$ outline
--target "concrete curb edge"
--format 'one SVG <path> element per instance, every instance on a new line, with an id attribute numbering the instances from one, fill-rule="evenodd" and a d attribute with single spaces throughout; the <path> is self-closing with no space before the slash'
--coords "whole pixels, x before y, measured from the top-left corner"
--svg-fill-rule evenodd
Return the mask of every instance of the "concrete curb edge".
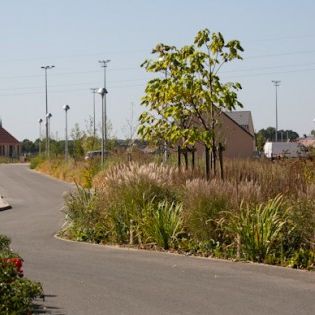
<path id="1" fill-rule="evenodd" d="M 7 210 L 7 209 L 11 209 L 12 207 L 10 204 L 5 201 L 1 195 L 0 198 L 0 211 Z"/>

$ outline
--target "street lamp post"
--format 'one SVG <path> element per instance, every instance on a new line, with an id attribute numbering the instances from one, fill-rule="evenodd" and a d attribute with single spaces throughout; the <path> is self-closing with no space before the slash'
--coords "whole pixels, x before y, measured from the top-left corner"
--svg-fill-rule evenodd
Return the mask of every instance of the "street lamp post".
<path id="1" fill-rule="evenodd" d="M 107 120 L 105 108 L 105 102 L 106 94 L 108 93 L 106 89 L 105 88 L 101 88 L 99 89 L 98 89 L 97 93 L 101 95 L 102 99 L 102 134 L 101 153 L 101 158 L 102 166 L 104 165 L 105 155 L 106 142 L 107 138 L 106 127 L 107 129 L 106 122 L 107 124 L 106 120 Z"/>
<path id="2" fill-rule="evenodd" d="M 104 114 L 105 129 L 104 134 L 105 140 L 105 144 L 107 141 L 107 110 L 106 95 L 108 92 L 107 93 L 106 80 L 106 74 L 107 64 L 111 61 L 108 59 L 106 60 L 99 60 L 99 62 L 104 69 L 104 86 L 105 92 L 103 101 L 104 103 L 103 108 L 104 106 L 104 111 L 103 116 Z"/>
<path id="3" fill-rule="evenodd" d="M 67 162 L 68 158 L 68 120 L 67 113 L 70 108 L 70 106 L 68 105 L 64 105 L 63 108 L 65 112 L 65 159 Z"/>
<path id="4" fill-rule="evenodd" d="M 275 137 L 275 142 L 277 142 L 278 138 L 278 103 L 277 105 L 278 101 L 278 98 L 277 91 L 281 81 L 279 80 L 272 80 L 273 85 L 274 83 L 275 89 L 276 106 L 276 120 Z"/>
<path id="5" fill-rule="evenodd" d="M 47 150 L 46 153 L 48 158 L 50 158 L 50 120 L 52 116 L 51 112 L 50 114 L 49 112 L 46 116 L 47 125 L 46 134 L 47 138 L 46 139 L 46 146 Z"/>
<path id="6" fill-rule="evenodd" d="M 39 155 L 41 155 L 41 146 L 42 130 L 41 125 L 43 121 L 44 120 L 40 118 L 38 121 L 39 125 Z"/>
<path id="7" fill-rule="evenodd" d="M 45 65 L 47 66 L 43 66 L 40 68 L 45 70 L 45 101 L 46 107 L 45 107 L 46 125 L 45 123 L 46 131 L 46 155 L 49 156 L 49 136 L 48 119 L 48 99 L 47 82 L 47 70 L 56 67 L 53 65 Z"/>
<path id="8" fill-rule="evenodd" d="M 92 91 L 93 95 L 93 134 L 94 140 L 95 142 L 96 132 L 96 126 L 95 111 L 95 93 L 96 93 L 98 89 L 96 88 L 91 88 L 90 90 Z"/>

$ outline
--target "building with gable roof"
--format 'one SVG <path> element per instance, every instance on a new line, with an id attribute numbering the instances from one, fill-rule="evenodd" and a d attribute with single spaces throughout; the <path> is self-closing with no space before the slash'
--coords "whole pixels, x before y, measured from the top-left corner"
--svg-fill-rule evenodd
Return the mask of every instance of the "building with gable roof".
<path id="1" fill-rule="evenodd" d="M 21 145 L 19 141 L 14 137 L 6 130 L 5 130 L 2 125 L 2 121 L 0 118 L 0 158 L 1 156 L 13 158 L 17 158 L 20 156 L 21 150 Z"/>
<path id="2" fill-rule="evenodd" d="M 223 145 L 225 150 L 224 152 L 224 156 L 230 158 L 249 158 L 253 157 L 256 148 L 255 143 L 255 138 L 254 127 L 251 112 L 249 111 L 235 111 L 231 112 L 225 111 L 220 114 L 218 119 L 219 123 L 217 127 L 217 142 L 221 142 Z"/>
<path id="3" fill-rule="evenodd" d="M 215 128 L 216 140 L 217 146 L 220 142 L 224 149 L 223 154 L 224 157 L 233 159 L 236 158 L 252 158 L 254 155 L 256 149 L 255 140 L 254 126 L 251 113 L 250 111 L 236 111 L 230 112 L 226 111 L 222 111 L 216 116 L 217 124 Z M 204 147 L 200 143 L 196 145 L 197 156 L 202 156 L 204 153 Z"/>

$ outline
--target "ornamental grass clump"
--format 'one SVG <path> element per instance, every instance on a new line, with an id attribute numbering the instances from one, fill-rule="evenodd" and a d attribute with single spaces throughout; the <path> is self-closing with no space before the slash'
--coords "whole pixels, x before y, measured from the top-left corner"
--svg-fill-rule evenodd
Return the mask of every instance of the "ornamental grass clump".
<path id="1" fill-rule="evenodd" d="M 109 227 L 108 241 L 122 244 L 129 243 L 132 237 L 134 244 L 144 244 L 146 239 L 143 229 L 143 221 L 145 209 L 151 205 L 158 207 L 159 202 L 175 202 L 177 198 L 175 190 L 172 183 L 175 179 L 177 173 L 175 169 L 171 167 L 166 167 L 152 163 L 143 165 L 136 163 L 115 165 L 97 175 L 94 180 L 94 186 L 100 200 L 100 204 L 101 212 L 106 216 Z M 131 236 L 131 229 L 134 236 Z"/>
<path id="2" fill-rule="evenodd" d="M 173 202 L 163 201 L 156 204 L 153 199 L 152 201 L 148 203 L 144 209 L 144 213 L 142 221 L 143 233 L 146 243 L 152 243 L 166 250 L 170 248 L 176 248 L 181 235 L 183 231 L 182 206 L 181 204 L 177 204 Z"/>
<path id="3" fill-rule="evenodd" d="M 210 244 L 229 244 L 231 241 L 230 236 L 222 226 L 221 222 L 225 219 L 227 211 L 233 213 L 237 211 L 239 207 L 240 200 L 245 200 L 248 202 L 256 202 L 261 199 L 260 187 L 252 182 L 244 182 L 235 184 L 231 182 L 225 182 L 221 180 L 217 180 L 207 181 L 203 179 L 195 179 L 186 181 L 183 194 L 184 212 L 184 219 L 187 230 L 194 241 L 201 243 L 207 242 Z"/>
<path id="4" fill-rule="evenodd" d="M 264 203 L 257 205 L 253 205 L 242 203 L 241 204 L 239 213 L 230 213 L 230 217 L 228 222 L 228 228 L 234 233 L 237 246 L 239 247 L 240 255 L 246 259 L 259 262 L 264 262 L 274 257 L 280 257 L 284 255 L 282 246 L 285 240 L 295 228 L 294 224 L 289 219 L 289 214 L 290 208 L 287 208 L 281 195 L 280 195 Z"/>
<path id="5" fill-rule="evenodd" d="M 87 241 L 99 243 L 106 239 L 107 231 L 106 218 L 100 210 L 98 204 L 98 196 L 93 192 L 77 185 L 77 190 L 68 194 L 65 198 L 65 205 L 64 210 L 66 217 L 66 224 L 64 229 L 60 233 L 60 234 L 79 241 Z"/>

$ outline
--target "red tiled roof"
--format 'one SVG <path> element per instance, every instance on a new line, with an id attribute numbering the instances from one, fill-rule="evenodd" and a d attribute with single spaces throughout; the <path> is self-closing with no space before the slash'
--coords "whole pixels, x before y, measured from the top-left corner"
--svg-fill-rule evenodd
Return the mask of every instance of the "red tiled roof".
<path id="1" fill-rule="evenodd" d="M 19 141 L 8 132 L 2 127 L 0 125 L 0 144 L 19 144 Z"/>

